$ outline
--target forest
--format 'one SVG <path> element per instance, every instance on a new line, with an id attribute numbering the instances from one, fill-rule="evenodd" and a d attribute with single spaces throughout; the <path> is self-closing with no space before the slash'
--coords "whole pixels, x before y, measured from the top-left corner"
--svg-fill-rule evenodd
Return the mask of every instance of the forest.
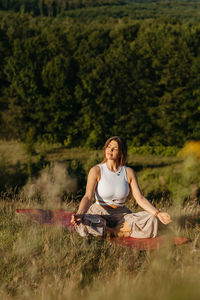
<path id="1" fill-rule="evenodd" d="M 57 142 L 69 147 L 79 146 L 96 149 L 102 146 L 106 138 L 116 134 L 124 136 L 130 144 L 137 146 L 146 145 L 182 146 L 187 140 L 200 140 L 200 13 L 200 3 L 183 1 L 176 2 L 170 1 L 95 1 L 96 7 L 91 7 L 94 1 L 36 1 L 0 1 L 0 58 L 1 62 L 0 77 L 0 139 L 16 139 L 22 141 L 30 140 L 37 141 Z"/>
<path id="2" fill-rule="evenodd" d="M 108 300 L 112 299 L 119 300 L 177 300 L 200 299 L 199 279 L 200 275 L 200 165 L 200 117 L 200 1 L 119 0 L 0 0 L 0 195 L 0 299 L 13 300 L 25 299 L 42 300 L 54 299 L 63 300 Z M 113 244 L 110 238 L 81 237 L 70 229 L 52 221 L 55 212 L 76 212 L 85 191 L 87 176 L 90 168 L 103 160 L 102 147 L 107 137 L 116 134 L 125 137 L 128 143 L 127 165 L 137 173 L 138 182 L 142 192 L 155 207 L 170 214 L 172 222 L 166 226 L 159 226 L 159 235 L 166 238 L 167 243 L 156 250 L 131 248 Z M 44 212 L 49 222 L 45 226 L 39 217 L 34 220 L 18 213 L 20 209 Z M 134 212 L 142 211 L 130 194 L 125 205 Z M 187 243 L 175 246 L 172 242 L 175 237 L 187 238 Z"/>

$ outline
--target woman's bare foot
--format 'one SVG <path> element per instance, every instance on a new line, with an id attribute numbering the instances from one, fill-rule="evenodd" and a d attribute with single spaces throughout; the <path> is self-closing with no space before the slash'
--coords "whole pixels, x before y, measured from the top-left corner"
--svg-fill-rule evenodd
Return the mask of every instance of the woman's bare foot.
<path id="1" fill-rule="evenodd" d="M 115 227 L 112 228 L 107 226 L 106 229 L 107 237 L 129 237 L 130 235 L 131 229 L 125 221 L 124 223 L 120 224 Z"/>

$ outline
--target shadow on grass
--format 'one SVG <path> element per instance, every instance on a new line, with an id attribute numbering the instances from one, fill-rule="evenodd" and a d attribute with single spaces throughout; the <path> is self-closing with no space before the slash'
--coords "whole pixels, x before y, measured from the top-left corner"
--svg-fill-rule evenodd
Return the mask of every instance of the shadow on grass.
<path id="1" fill-rule="evenodd" d="M 25 164 L 21 164 L 20 162 L 15 163 L 12 167 L 8 166 L 5 164 L 0 166 L 0 187 L 1 191 L 7 191 L 7 190 L 19 188 L 23 186 L 26 182 L 28 178 L 27 170 L 27 166 Z"/>
<path id="2" fill-rule="evenodd" d="M 29 178 L 37 178 L 40 174 L 40 172 L 46 168 L 51 167 L 53 161 L 47 160 L 45 156 L 41 155 L 36 157 L 32 157 L 27 163 L 22 163 L 18 161 L 15 165 L 10 165 L 7 161 L 2 159 L 0 162 L 0 191 L 3 192 L 10 190 L 11 191 L 16 190 L 14 191 L 19 191 L 27 182 Z M 77 177 L 77 191 L 81 190 L 85 186 L 86 182 L 86 173 L 83 165 L 80 160 L 68 159 L 64 159 L 57 161 L 61 164 L 65 164 L 67 173 L 72 177 Z"/>
<path id="3" fill-rule="evenodd" d="M 177 220 L 180 225 L 181 228 L 187 229 L 191 229 L 196 227 L 197 225 L 199 228 L 200 224 L 200 213 L 199 215 L 193 216 L 194 215 L 182 216 L 177 219 Z"/>

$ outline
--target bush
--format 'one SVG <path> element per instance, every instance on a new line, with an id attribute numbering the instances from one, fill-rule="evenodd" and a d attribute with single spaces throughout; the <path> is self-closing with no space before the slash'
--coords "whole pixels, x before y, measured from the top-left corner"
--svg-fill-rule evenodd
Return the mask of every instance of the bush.
<path id="1" fill-rule="evenodd" d="M 181 204 L 186 203 L 189 201 L 199 201 L 198 196 L 199 196 L 200 186 L 200 161 L 193 155 L 189 155 L 191 156 L 187 156 L 179 168 L 175 168 L 171 169 L 165 174 L 166 184 L 169 190 L 172 195 L 173 201 L 177 204 Z"/>

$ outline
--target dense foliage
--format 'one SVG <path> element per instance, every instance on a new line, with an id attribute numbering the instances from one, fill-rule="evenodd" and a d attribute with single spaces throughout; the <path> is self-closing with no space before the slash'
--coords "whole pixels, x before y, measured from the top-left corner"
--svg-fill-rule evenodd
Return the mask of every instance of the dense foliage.
<path id="1" fill-rule="evenodd" d="M 36 15 L 42 15 L 55 16 L 60 13 L 61 13 L 65 10 L 80 8 L 95 6 L 109 5 L 113 5 L 125 4 L 131 1 L 126 0 L 92 0 L 0 0 L 0 9 L 3 10 L 12 10 L 17 12 L 18 11 L 22 10 L 26 12 L 32 12 Z M 144 2 L 152 2 L 145 0 L 147 1 L 144 0 Z"/>
<path id="2" fill-rule="evenodd" d="M 172 145 L 181 146 L 187 139 L 200 139 L 200 26 L 198 20 L 181 18 L 148 18 L 144 20 L 136 20 L 130 16 L 124 17 L 115 16 L 116 6 L 96 8 L 69 11 L 55 18 L 41 16 L 35 17 L 22 11 L 17 13 L 11 12 L 0 12 L 0 58 L 1 62 L 0 79 L 0 100 L 1 108 L 0 117 L 1 127 L 0 138 L 16 138 L 22 140 L 44 140 L 63 143 L 67 146 L 75 146 L 100 147 L 104 142 L 106 137 L 116 134 L 123 135 L 129 143 L 138 146 L 143 144 L 156 145 Z M 100 9 L 106 10 L 110 15 L 103 16 Z M 119 5 L 118 12 L 123 11 Z"/>

